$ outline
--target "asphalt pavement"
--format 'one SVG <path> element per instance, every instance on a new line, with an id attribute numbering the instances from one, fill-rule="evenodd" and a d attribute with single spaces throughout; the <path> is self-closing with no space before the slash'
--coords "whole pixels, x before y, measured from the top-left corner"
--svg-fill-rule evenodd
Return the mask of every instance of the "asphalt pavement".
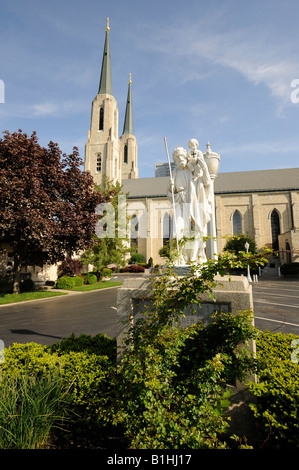
<path id="1" fill-rule="evenodd" d="M 81 334 L 94 335 L 101 333 L 114 338 L 117 331 L 117 287 L 105 289 L 82 293 L 70 293 L 64 296 L 13 304 L 0 307 L 0 338 L 4 343 L 5 348 L 11 346 L 14 342 L 25 343 L 33 341 L 45 345 L 49 345 L 69 336 L 73 333 L 77 336 Z M 255 323 L 256 327 L 261 330 L 269 330 L 274 332 L 293 333 L 299 336 L 299 279 L 293 279 L 275 278 L 277 279 L 263 280 L 252 284 L 254 305 Z"/>
<path id="2" fill-rule="evenodd" d="M 254 305 L 255 323 L 256 327 L 263 331 L 267 329 L 274 332 L 288 333 L 292 333 L 299 336 L 299 278 L 278 278 L 266 279 L 260 278 L 259 282 L 252 284 Z"/>
<path id="3" fill-rule="evenodd" d="M 110 288 L 81 293 L 69 293 L 68 295 L 48 298 L 47 299 L 16 303 L 12 305 L 1 306 L 0 311 L 0 338 L 4 343 L 4 347 L 9 347 L 15 342 L 19 343 L 36 342 L 40 344 L 47 345 L 55 343 L 64 338 L 68 337 L 73 333 L 77 336 L 81 334 L 85 334 L 93 336 L 99 333 L 105 334 L 110 337 L 115 337 L 117 325 L 116 310 L 117 287 Z"/>

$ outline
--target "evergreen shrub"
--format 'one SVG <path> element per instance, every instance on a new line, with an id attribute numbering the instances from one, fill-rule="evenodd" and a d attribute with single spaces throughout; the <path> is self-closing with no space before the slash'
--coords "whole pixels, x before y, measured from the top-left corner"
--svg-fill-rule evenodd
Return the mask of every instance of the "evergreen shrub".
<path id="1" fill-rule="evenodd" d="M 258 384 L 250 383 L 250 389 L 256 397 L 257 403 L 251 405 L 255 416 L 264 432 L 268 435 L 267 446 L 272 448 L 283 449 L 289 448 L 292 449 L 299 447 L 299 367 L 297 353 L 298 355 L 299 337 L 292 334 L 287 334 L 267 332 L 260 332 L 257 341 L 257 357 L 259 366 L 258 373 Z"/>
<path id="2" fill-rule="evenodd" d="M 21 293 L 26 292 L 34 292 L 35 290 L 35 285 L 34 281 L 30 278 L 27 278 L 22 281 L 20 285 L 20 291 Z"/>
<path id="3" fill-rule="evenodd" d="M 282 275 L 286 276 L 290 275 L 291 276 L 295 276 L 299 275 L 299 262 L 293 262 L 291 263 L 287 263 L 281 266 L 280 270 Z"/>
<path id="4" fill-rule="evenodd" d="M 144 263 L 145 261 L 144 256 L 140 253 L 133 253 L 129 261 L 129 264 Z"/>
<path id="5" fill-rule="evenodd" d="M 84 283 L 84 277 L 82 276 L 74 276 L 73 279 L 75 281 L 75 285 L 76 287 L 78 286 L 82 286 Z"/>
<path id="6" fill-rule="evenodd" d="M 92 441 L 94 446 L 102 446 L 113 426 L 111 423 L 115 398 L 115 379 L 116 369 L 115 364 L 116 348 L 115 341 L 99 334 L 95 339 L 84 335 L 77 338 L 73 337 L 54 346 L 45 346 L 35 343 L 15 344 L 5 350 L 5 363 L 0 366 L 0 371 L 3 383 L 14 376 L 18 382 L 24 376 L 34 379 L 59 375 L 60 379 L 59 385 L 63 399 L 67 401 L 67 405 L 61 410 L 57 402 L 57 410 L 53 409 L 52 414 L 58 417 L 52 422 L 52 442 L 58 446 L 69 447 L 72 442 L 74 446 L 89 447 Z M 2 395 L 2 408 L 6 406 L 11 397 Z M 27 425 L 28 439 L 32 429 Z M 110 356 L 103 354 L 104 349 Z M 47 415 L 43 419 L 47 421 Z M 8 449 L 10 444 L 6 443 Z"/>
<path id="7" fill-rule="evenodd" d="M 103 268 L 102 273 L 104 277 L 111 277 L 112 273 L 112 269 L 107 268 Z"/>
<path id="8" fill-rule="evenodd" d="M 143 273 L 145 270 L 146 269 L 142 266 L 136 265 L 131 265 L 120 269 L 120 272 L 123 273 L 128 272 L 139 273 Z"/>
<path id="9" fill-rule="evenodd" d="M 60 355 L 67 353 L 71 351 L 76 352 L 86 352 L 90 354 L 95 354 L 99 356 L 103 355 L 108 357 L 112 362 L 116 362 L 116 340 L 114 337 L 113 339 L 104 334 L 98 334 L 94 336 L 83 334 L 76 337 L 73 332 L 71 336 L 49 346 L 49 350 L 56 353 L 56 352 Z"/>
<path id="10" fill-rule="evenodd" d="M 75 287 L 76 283 L 74 277 L 68 276 L 63 276 L 59 278 L 58 279 L 56 283 L 56 288 L 61 289 L 70 289 Z"/>
<path id="11" fill-rule="evenodd" d="M 85 277 L 86 277 L 87 283 L 91 285 L 96 283 L 97 281 L 97 275 L 93 273 L 87 273 Z"/>

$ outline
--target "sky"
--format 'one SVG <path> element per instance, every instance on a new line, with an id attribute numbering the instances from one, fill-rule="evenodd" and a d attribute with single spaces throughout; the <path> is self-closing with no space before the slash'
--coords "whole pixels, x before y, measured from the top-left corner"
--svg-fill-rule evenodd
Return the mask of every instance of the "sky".
<path id="1" fill-rule="evenodd" d="M 47 146 L 50 141 L 57 142 L 63 153 L 71 153 L 74 146 L 78 147 L 82 160 L 90 122 L 91 103 L 98 91 L 105 36 L 106 18 L 110 19 L 110 40 L 113 94 L 119 107 L 119 131 L 123 126 L 129 77 L 132 73 L 132 91 L 134 130 L 138 146 L 139 177 L 154 177 L 156 163 L 168 162 L 164 142 L 166 136 L 170 157 L 177 144 L 187 148 L 189 139 L 196 138 L 199 142 L 199 148 L 204 152 L 209 141 L 212 150 L 221 155 L 220 172 L 289 168 L 299 167 L 299 9 L 297 0 L 208 0 L 150 0 L 15 0 L 11 2 L 0 1 L 0 132 L 21 130 L 31 135 L 36 130 L 40 145 Z"/>

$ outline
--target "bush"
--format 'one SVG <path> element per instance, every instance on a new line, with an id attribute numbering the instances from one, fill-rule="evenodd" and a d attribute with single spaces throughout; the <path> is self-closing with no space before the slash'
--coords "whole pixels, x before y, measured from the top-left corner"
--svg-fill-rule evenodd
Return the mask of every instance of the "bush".
<path id="1" fill-rule="evenodd" d="M 237 256 L 239 252 L 245 252 L 245 243 L 248 242 L 249 244 L 249 252 L 254 254 L 258 251 L 256 243 L 252 238 L 246 235 L 235 235 L 233 236 L 228 238 L 226 244 L 223 251 L 227 251 L 236 254 Z"/>
<path id="2" fill-rule="evenodd" d="M 81 261 L 77 259 L 72 259 L 71 257 L 67 257 L 61 264 L 59 267 L 59 275 L 62 276 L 67 276 L 65 275 L 71 276 L 79 275 L 83 267 Z"/>
<path id="3" fill-rule="evenodd" d="M 291 334 L 286 335 L 281 333 L 261 332 L 257 340 L 257 357 L 259 365 L 258 375 L 259 379 L 257 384 L 250 384 L 250 389 L 256 397 L 257 403 L 250 405 L 261 427 L 268 436 L 267 446 L 271 448 L 284 449 L 286 448 L 295 449 L 299 448 L 299 424 L 298 420 L 299 410 L 299 370 L 298 357 L 293 358 L 295 350 L 293 341 L 295 340 L 297 349 L 299 344 L 299 337 Z"/>
<path id="4" fill-rule="evenodd" d="M 82 276 L 74 276 L 73 279 L 75 283 L 76 288 L 78 286 L 82 286 L 84 283 L 84 277 Z"/>
<path id="5" fill-rule="evenodd" d="M 87 283 L 88 284 L 95 284 L 97 281 L 97 275 L 93 273 L 87 273 L 85 277 L 86 277 Z"/>
<path id="6" fill-rule="evenodd" d="M 129 264 L 144 263 L 145 261 L 144 256 L 142 254 L 138 253 L 134 253 L 131 257 L 129 261 Z"/>
<path id="7" fill-rule="evenodd" d="M 60 417 L 63 409 L 66 405 L 65 398 L 65 393 L 63 390 L 63 383 L 58 370 L 56 374 L 35 376 L 25 371 L 20 375 L 6 376 L 4 380 L 0 382 L 0 449 L 37 449 L 47 447 L 50 443 L 50 434 L 56 422 L 60 421 Z"/>
<path id="8" fill-rule="evenodd" d="M 10 377 L 15 377 L 18 382 L 25 376 L 31 380 L 32 385 L 29 399 L 36 395 L 36 388 L 33 381 L 38 378 L 42 380 L 50 375 L 54 377 L 58 374 L 61 378 L 59 385 L 64 385 L 60 389 L 60 395 L 67 403 L 62 412 L 58 402 L 51 412 L 54 417 L 60 416 L 58 421 L 52 422 L 52 442 L 56 441 L 56 445 L 69 447 L 72 441 L 74 446 L 80 445 L 81 447 L 93 445 L 102 447 L 105 440 L 106 446 L 109 433 L 114 431 L 112 420 L 116 389 L 115 382 L 116 369 L 115 364 L 115 341 L 100 335 L 95 339 L 83 335 L 83 337 L 76 338 L 72 337 L 67 341 L 60 343 L 57 348 L 53 346 L 43 346 L 35 343 L 15 344 L 5 350 L 5 363 L 1 366 L 2 384 L 7 383 Z M 10 394 L 2 394 L 2 408 L 4 409 L 12 399 Z M 33 431 L 30 425 L 31 414 L 27 414 L 26 431 L 29 439 L 29 433 Z M 107 351 L 111 356 L 112 360 L 106 355 L 101 355 L 107 345 Z M 47 421 L 47 415 L 45 414 L 42 421 Z M 56 423 L 62 430 L 55 428 Z M 9 434 L 5 437 L 10 440 Z M 101 354 L 96 354 L 96 350 Z"/>
<path id="9" fill-rule="evenodd" d="M 299 275 L 299 262 L 294 262 L 292 263 L 287 263 L 281 266 L 280 270 L 282 275 L 286 276 L 290 275 L 291 276 L 295 276 Z"/>
<path id="10" fill-rule="evenodd" d="M 20 285 L 20 291 L 21 293 L 28 292 L 34 292 L 35 290 L 35 285 L 34 281 L 31 278 L 27 278 L 22 281 Z"/>
<path id="11" fill-rule="evenodd" d="M 0 293 L 12 293 L 13 289 L 13 279 L 11 274 L 3 274 L 1 275 L 0 276 Z"/>
<path id="12" fill-rule="evenodd" d="M 112 269 L 107 268 L 103 268 L 102 273 L 103 276 L 106 277 L 111 277 L 112 273 Z"/>
<path id="13" fill-rule="evenodd" d="M 137 273 L 143 273 L 145 270 L 146 269 L 142 266 L 136 265 L 132 265 L 130 266 L 126 266 L 125 268 L 121 268 L 120 271 L 122 273 L 128 272 Z"/>
<path id="14" fill-rule="evenodd" d="M 130 438 L 130 447 L 143 449 L 226 448 L 227 444 L 221 438 L 229 427 L 229 418 L 225 416 L 225 410 L 229 403 L 227 399 L 231 393 L 225 389 L 227 381 L 232 381 L 245 376 L 247 372 L 255 367 L 254 358 L 246 351 L 238 347 L 241 340 L 243 344 L 255 334 L 255 330 L 251 323 L 250 312 L 241 312 L 237 315 L 229 314 L 217 314 L 213 323 L 206 327 L 202 325 L 195 325 L 182 329 L 171 326 L 160 328 L 158 335 L 154 334 L 155 324 L 151 324 L 151 314 L 148 319 L 140 320 L 132 332 L 134 348 L 125 352 L 119 375 L 120 383 L 119 387 L 122 409 L 119 414 L 124 423 L 126 435 Z"/>
<path id="15" fill-rule="evenodd" d="M 95 354 L 101 356 L 107 356 L 111 361 L 115 363 L 116 359 L 116 338 L 112 339 L 108 337 L 104 334 L 98 334 L 94 336 L 91 336 L 83 334 L 77 337 L 73 333 L 71 336 L 59 342 L 49 346 L 49 350 L 53 352 L 57 352 L 59 355 L 67 353 L 71 351 L 76 352 L 86 352 L 90 354 Z"/>
<path id="16" fill-rule="evenodd" d="M 71 289 L 75 287 L 76 283 L 74 277 L 67 276 L 63 276 L 57 280 L 56 287 L 58 289 Z"/>

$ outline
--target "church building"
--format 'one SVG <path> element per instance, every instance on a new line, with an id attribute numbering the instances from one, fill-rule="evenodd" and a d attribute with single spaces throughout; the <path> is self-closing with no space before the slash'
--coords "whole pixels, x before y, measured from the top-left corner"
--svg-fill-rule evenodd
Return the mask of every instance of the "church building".
<path id="1" fill-rule="evenodd" d="M 173 211 L 171 202 L 167 197 L 169 181 L 169 165 L 153 161 L 154 178 L 139 178 L 137 142 L 134 132 L 133 119 L 132 84 L 131 75 L 129 79 L 125 113 L 121 135 L 119 137 L 119 113 L 117 103 L 112 90 L 111 62 L 109 36 L 110 30 L 108 18 L 107 24 L 99 87 L 91 106 L 91 117 L 85 149 L 84 170 L 90 172 L 96 184 L 102 185 L 106 177 L 111 181 L 121 183 L 123 194 L 127 195 L 127 214 L 130 218 L 130 242 L 147 262 L 151 257 L 154 264 L 164 264 L 165 260 L 159 256 L 159 251 L 173 235 Z M 213 257 L 213 253 L 221 253 L 226 243 L 226 237 L 238 234 L 246 234 L 255 240 L 259 249 L 265 246 L 271 247 L 277 252 L 276 261 L 282 264 L 289 262 L 299 262 L 299 168 L 219 173 L 214 182 L 214 196 L 215 218 L 213 232 L 216 236 L 216 244 L 207 243 L 206 253 L 208 257 Z M 30 276 L 35 283 L 42 284 L 46 281 L 57 281 L 57 265 L 41 267 L 29 266 L 22 271 L 23 278 Z M 0 273 L 11 273 L 13 265 L 13 255 L 8 244 L 2 243 L 0 253 Z M 206 153 L 211 153 L 211 147 L 208 143 Z M 212 231 L 208 227 L 208 235 Z"/>
<path id="2" fill-rule="evenodd" d="M 160 168 L 155 177 L 149 178 L 140 178 L 138 170 L 137 143 L 134 133 L 133 122 L 132 84 L 130 76 L 123 130 L 119 138 L 119 116 L 117 104 L 112 91 L 111 63 L 109 37 L 110 27 L 107 19 L 107 25 L 100 81 L 98 93 L 92 103 L 90 128 L 85 150 L 85 170 L 91 173 L 95 182 L 100 185 L 105 175 L 112 181 L 118 181 L 122 184 L 124 194 L 127 194 L 128 213 L 131 217 L 131 242 L 148 262 L 151 256 L 155 264 L 163 264 L 164 260 L 159 257 L 159 250 L 172 235 L 172 207 L 167 195 L 169 184 L 169 176 L 156 176 L 165 174 L 165 168 Z M 243 233 L 247 234 L 255 240 L 258 247 L 268 246 L 279 252 L 278 259 L 280 263 L 299 261 L 299 168 L 286 169 L 219 173 L 214 182 L 217 253 L 222 251 L 226 242 L 225 237 Z M 211 249 L 207 245 L 207 255 L 212 256 Z M 153 169 L 162 166 L 153 161 Z M 210 144 L 206 145 L 210 152 Z"/>

